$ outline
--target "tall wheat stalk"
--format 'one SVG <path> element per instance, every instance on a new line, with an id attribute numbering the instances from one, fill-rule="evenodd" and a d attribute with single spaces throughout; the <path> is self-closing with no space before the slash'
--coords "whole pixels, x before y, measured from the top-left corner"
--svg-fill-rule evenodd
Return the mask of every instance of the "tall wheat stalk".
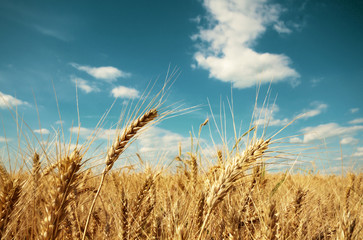
<path id="1" fill-rule="evenodd" d="M 112 168 L 114 164 L 119 157 L 125 150 L 130 141 L 134 138 L 141 129 L 158 117 L 158 113 L 157 109 L 151 109 L 145 113 L 140 117 L 134 120 L 123 132 L 121 136 L 118 136 L 113 145 L 109 148 L 108 153 L 106 159 L 106 165 L 102 173 L 101 180 L 96 194 L 93 200 L 87 219 L 82 239 L 83 240 L 85 239 L 91 216 L 97 199 L 99 195 L 104 182 L 105 178 L 107 174 Z"/>

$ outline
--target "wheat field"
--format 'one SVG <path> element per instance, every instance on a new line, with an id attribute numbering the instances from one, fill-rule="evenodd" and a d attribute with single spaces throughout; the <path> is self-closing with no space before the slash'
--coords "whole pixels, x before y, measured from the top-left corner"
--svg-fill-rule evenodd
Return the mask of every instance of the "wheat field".
<path id="1" fill-rule="evenodd" d="M 22 153 L 25 159 L 33 165 L 29 169 L 23 168 L 10 171 L 2 164 L 0 170 L 0 239 L 7 239 L 257 239 L 363 239 L 363 173 L 350 173 L 345 175 L 295 174 L 288 172 L 269 172 L 265 168 L 271 160 L 278 158 L 271 150 L 276 141 L 272 138 L 257 137 L 254 127 L 243 135 L 244 146 L 239 146 L 240 137 L 232 149 L 215 149 L 216 161 L 207 167 L 203 164 L 198 150 L 194 152 L 180 152 L 175 158 L 176 167 L 173 169 L 154 166 L 146 166 L 141 170 L 131 170 L 126 167 L 114 168 L 114 164 L 142 131 L 162 116 L 158 109 L 151 106 L 130 120 L 108 148 L 101 171 L 90 168 L 86 163 L 85 155 L 88 148 L 80 147 L 70 151 L 56 151 L 55 157 L 51 159 L 46 151 Z M 207 120 L 200 127 L 206 126 Z"/>

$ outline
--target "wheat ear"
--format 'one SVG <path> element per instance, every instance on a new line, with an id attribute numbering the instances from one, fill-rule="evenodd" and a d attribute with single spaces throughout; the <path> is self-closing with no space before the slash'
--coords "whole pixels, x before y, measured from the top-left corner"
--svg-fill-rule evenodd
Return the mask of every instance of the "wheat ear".
<path id="1" fill-rule="evenodd" d="M 122 135 L 117 137 L 116 141 L 114 143 L 110 148 L 107 155 L 106 160 L 106 165 L 103 171 L 98 189 L 93 200 L 87 219 L 83 234 L 82 240 L 85 240 L 87 230 L 94 207 L 104 182 L 106 174 L 111 170 L 114 164 L 119 157 L 125 150 L 127 146 L 130 142 L 143 127 L 158 117 L 158 112 L 155 108 L 150 110 L 145 113 L 140 117 L 135 120 L 124 130 Z"/>
<path id="2" fill-rule="evenodd" d="M 123 240 L 127 240 L 128 238 L 129 231 L 128 213 L 128 200 L 125 195 L 125 191 L 123 187 L 122 186 L 121 197 L 121 237 L 119 237 Z"/>
<path id="3" fill-rule="evenodd" d="M 205 204 L 205 193 L 202 191 L 200 194 L 200 196 L 197 205 L 196 218 L 195 216 L 196 222 L 197 230 L 196 234 L 197 234 L 198 234 L 200 230 L 203 223 L 203 219 Z"/>
<path id="4" fill-rule="evenodd" d="M 21 186 L 18 180 L 14 180 L 9 177 L 10 178 L 6 179 L 5 179 L 3 188 L 0 193 L 0 240 L 2 237 L 2 235 L 6 229 L 6 227 L 9 221 L 11 213 L 13 212 L 15 205 L 19 198 L 21 191 Z"/>
<path id="5" fill-rule="evenodd" d="M 33 238 L 36 223 L 35 218 L 36 220 L 36 207 L 38 203 L 39 197 L 37 194 L 38 189 L 40 182 L 39 184 L 41 166 L 40 163 L 40 159 L 39 154 L 38 154 L 35 152 L 32 159 L 33 160 L 32 179 L 33 180 L 32 185 L 32 205 L 33 203 L 32 210 L 32 218 L 33 216 L 32 225 L 32 231 L 31 235 Z"/>
<path id="6" fill-rule="evenodd" d="M 250 145 L 243 153 L 241 157 L 237 156 L 233 158 L 231 162 L 227 163 L 227 165 L 217 181 L 212 185 L 206 198 L 206 205 L 207 209 L 202 226 L 201 227 L 198 239 L 201 239 L 207 223 L 211 214 L 213 210 L 224 198 L 233 186 L 243 175 L 244 170 L 249 167 L 251 163 L 255 162 L 263 156 L 269 145 L 271 139 L 265 140 L 261 139 Z"/>
<path id="7" fill-rule="evenodd" d="M 58 168 L 59 174 L 55 179 L 55 188 L 51 190 L 50 194 L 52 202 L 46 207 L 46 214 L 45 218 L 41 221 L 41 239 L 56 239 L 59 233 L 59 227 L 61 223 L 64 219 L 66 215 L 66 209 L 70 201 L 69 196 L 71 192 L 76 186 L 76 182 L 78 175 L 78 170 L 80 169 L 82 157 L 78 151 L 74 151 L 68 158 L 68 156 L 60 161 Z"/>
<path id="8" fill-rule="evenodd" d="M 113 166 L 115 162 L 124 151 L 125 150 L 127 145 L 132 138 L 137 134 L 140 129 L 153 120 L 158 116 L 158 113 L 156 109 L 151 109 L 140 117 L 131 123 L 129 127 L 125 130 L 121 136 L 117 138 L 117 139 L 111 147 L 108 152 L 106 159 L 106 165 L 105 172 L 108 172 Z"/>
<path id="9" fill-rule="evenodd" d="M 274 200 L 270 205 L 269 210 L 267 224 L 268 222 L 268 239 L 274 240 L 277 239 L 276 233 L 277 235 L 278 221 L 278 216 L 276 207 L 276 203 Z"/>

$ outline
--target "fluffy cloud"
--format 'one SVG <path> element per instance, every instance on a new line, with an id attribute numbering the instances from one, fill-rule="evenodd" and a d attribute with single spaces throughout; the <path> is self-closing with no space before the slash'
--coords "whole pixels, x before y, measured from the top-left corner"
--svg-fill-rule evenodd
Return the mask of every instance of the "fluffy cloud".
<path id="1" fill-rule="evenodd" d="M 124 86 L 119 86 L 114 88 L 113 88 L 111 92 L 114 97 L 117 98 L 127 98 L 131 99 L 138 98 L 139 96 L 139 91 L 133 88 L 129 88 Z"/>
<path id="2" fill-rule="evenodd" d="M 72 76 L 71 79 L 72 82 L 79 88 L 86 93 L 96 92 L 100 91 L 98 87 L 93 84 L 93 85 L 91 84 L 87 81 L 81 78 L 76 77 Z"/>
<path id="3" fill-rule="evenodd" d="M 199 49 L 194 56 L 198 67 L 208 70 L 210 76 L 225 82 L 231 82 L 235 88 L 245 88 L 253 86 L 257 83 L 265 83 L 283 81 L 289 79 L 296 84 L 299 74 L 289 66 L 291 61 L 288 57 L 282 54 L 260 53 L 253 50 L 252 47 L 258 37 L 265 32 L 268 25 L 275 24 L 274 26 L 277 31 L 287 33 L 291 31 L 278 19 L 282 8 L 275 4 L 267 4 L 265 0 L 205 0 L 204 5 L 210 15 L 209 24 L 210 28 L 200 28 L 199 33 L 193 36 L 193 40 L 200 40 L 201 43 Z"/>
<path id="4" fill-rule="evenodd" d="M 316 106 L 312 109 L 305 110 L 301 113 L 303 114 L 301 118 L 307 119 L 318 115 L 322 113 L 322 111 L 326 110 L 328 106 L 327 104 L 314 102 L 314 103 L 310 104 Z"/>
<path id="5" fill-rule="evenodd" d="M 89 128 L 79 127 L 73 127 L 69 129 L 70 132 L 78 134 L 83 137 L 87 137 L 91 135 L 94 130 Z"/>
<path id="6" fill-rule="evenodd" d="M 303 142 L 306 143 L 311 142 L 315 140 L 320 140 L 332 137 L 340 136 L 347 137 L 351 137 L 359 131 L 363 131 L 363 126 L 358 125 L 346 127 L 338 125 L 337 123 L 326 123 L 328 124 L 323 124 L 313 127 L 308 127 L 301 130 L 304 134 Z"/>
<path id="7" fill-rule="evenodd" d="M 340 144 L 345 145 L 351 144 L 355 144 L 358 143 L 359 140 L 355 138 L 351 137 L 345 137 L 340 140 Z"/>
<path id="8" fill-rule="evenodd" d="M 359 119 L 355 119 L 349 122 L 351 124 L 362 124 L 363 122 L 363 118 L 357 118 Z"/>
<path id="9" fill-rule="evenodd" d="M 279 33 L 284 34 L 288 34 L 292 32 L 291 29 L 287 28 L 287 27 L 283 21 L 278 21 L 274 24 L 273 28 Z"/>
<path id="10" fill-rule="evenodd" d="M 183 149 L 190 148 L 190 137 L 184 137 L 181 135 L 171 131 L 162 128 L 156 127 L 152 127 L 149 129 L 138 138 L 138 144 L 140 147 L 140 152 L 156 152 L 154 153 L 161 152 L 167 152 L 175 157 L 178 151 L 179 142 L 181 143 Z"/>
<path id="11" fill-rule="evenodd" d="M 116 129 L 104 129 L 102 128 L 96 129 L 81 127 L 73 127 L 69 129 L 70 132 L 74 134 L 79 134 L 81 137 L 86 138 L 90 137 L 93 134 L 97 133 L 97 138 L 102 139 L 109 140 L 113 140 L 117 131 Z"/>
<path id="12" fill-rule="evenodd" d="M 290 139 L 290 143 L 302 143 L 303 142 L 300 138 L 296 137 L 291 137 Z"/>
<path id="13" fill-rule="evenodd" d="M 267 108 L 257 108 L 255 111 L 257 118 L 257 119 L 254 123 L 254 124 L 259 125 L 280 126 L 284 126 L 286 125 L 293 120 L 293 118 L 291 119 L 287 118 L 279 119 L 276 117 L 277 113 L 280 111 L 279 106 L 275 104 L 271 107 Z M 306 119 L 309 118 L 314 117 L 320 114 L 326 109 L 327 109 L 328 105 L 323 103 L 314 102 L 309 105 L 315 106 L 314 107 L 310 109 L 304 110 L 299 114 L 296 116 L 302 116 L 300 117 Z"/>
<path id="14" fill-rule="evenodd" d="M 278 126 L 283 126 L 289 123 L 289 119 L 287 118 L 282 119 L 278 119 L 275 117 L 276 115 L 280 110 L 278 106 L 279 105 L 274 104 L 272 107 L 266 108 L 257 108 L 255 111 L 256 115 L 258 119 L 254 122 L 255 125 L 259 125 Z"/>
<path id="15" fill-rule="evenodd" d="M 10 95 L 5 94 L 0 91 L 0 107 L 1 109 L 5 109 L 9 107 L 13 107 L 21 105 L 30 105 L 27 102 L 20 100 Z"/>
<path id="16" fill-rule="evenodd" d="M 352 156 L 355 157 L 363 157 L 363 147 L 358 147 L 355 153 L 354 152 Z"/>
<path id="17" fill-rule="evenodd" d="M 45 128 L 43 128 L 39 129 L 33 130 L 34 133 L 43 134 L 48 134 L 51 132 L 49 130 Z"/>
<path id="18" fill-rule="evenodd" d="M 3 142 L 7 142 L 11 140 L 11 139 L 0 136 L 0 143 Z"/>
<path id="19" fill-rule="evenodd" d="M 107 82 L 112 82 L 116 80 L 117 78 L 124 77 L 122 78 L 128 77 L 132 74 L 125 72 L 124 72 L 114 67 L 110 66 L 97 67 L 83 66 L 75 63 L 71 63 L 72 66 L 77 69 L 81 71 L 83 71 L 87 73 L 95 78 L 103 80 Z"/>

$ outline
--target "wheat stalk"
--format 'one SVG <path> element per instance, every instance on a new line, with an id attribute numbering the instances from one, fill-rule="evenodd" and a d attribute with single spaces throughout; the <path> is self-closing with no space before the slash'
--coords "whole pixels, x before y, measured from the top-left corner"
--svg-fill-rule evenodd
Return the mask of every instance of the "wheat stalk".
<path id="1" fill-rule="evenodd" d="M 15 205 L 19 198 L 21 191 L 21 186 L 18 180 L 13 180 L 9 177 L 5 182 L 3 188 L 0 193 L 0 237 L 1 239 L 3 233 L 5 230 L 10 218 L 10 216 L 14 209 Z"/>
<path id="2" fill-rule="evenodd" d="M 276 233 L 277 233 L 278 216 L 277 213 L 276 206 L 276 202 L 274 201 L 270 204 L 268 216 L 268 222 L 267 220 L 268 226 L 268 239 L 274 240 L 277 239 Z"/>
<path id="3" fill-rule="evenodd" d="M 152 232 L 152 238 L 150 239 L 155 240 L 157 240 L 161 238 L 162 232 L 162 227 L 161 229 L 162 222 L 162 218 L 158 215 L 154 215 L 153 221 Z"/>
<path id="4" fill-rule="evenodd" d="M 121 239 L 123 240 L 127 240 L 129 232 L 129 230 L 128 225 L 129 227 L 128 220 L 128 201 L 125 195 L 124 187 L 123 189 L 122 187 L 121 194 Z"/>
<path id="5" fill-rule="evenodd" d="M 227 163 L 227 165 L 220 175 L 218 179 L 210 188 L 208 194 L 206 198 L 206 205 L 207 209 L 202 226 L 201 227 L 198 239 L 201 239 L 202 236 L 211 213 L 216 206 L 221 202 L 234 185 L 234 183 L 240 179 L 244 171 L 251 163 L 255 162 L 263 156 L 269 145 L 270 139 L 266 140 L 260 139 L 246 148 L 241 157 L 237 156 L 233 158 L 231 162 Z"/>
<path id="6" fill-rule="evenodd" d="M 158 117 L 158 111 L 155 109 L 151 109 L 135 120 L 124 130 L 121 136 L 117 136 L 117 138 L 113 145 L 110 148 L 106 157 L 106 165 L 104 169 L 102 174 L 100 183 L 96 194 L 93 200 L 87 219 L 82 239 L 83 240 L 85 239 L 87 230 L 94 207 L 97 199 L 100 193 L 104 181 L 107 174 L 112 168 L 114 164 L 121 154 L 123 153 L 130 142 L 144 126 L 151 122 Z"/>
<path id="7" fill-rule="evenodd" d="M 154 120 L 158 115 L 158 113 L 156 109 L 151 109 L 140 117 L 133 121 L 123 133 L 114 143 L 109 150 L 106 159 L 106 165 L 105 172 L 107 173 L 113 166 L 115 162 L 124 151 L 125 150 L 127 145 L 130 141 L 142 128 L 150 122 Z"/>
<path id="8" fill-rule="evenodd" d="M 205 193 L 203 192 L 201 192 L 200 195 L 197 205 L 197 209 L 196 220 L 197 230 L 196 234 L 198 234 L 201 228 L 203 223 L 203 219 L 205 203 Z"/>
<path id="9" fill-rule="evenodd" d="M 60 161 L 58 168 L 59 172 L 59 175 L 55 177 L 55 188 L 51 190 L 50 194 L 51 196 L 51 202 L 45 207 L 46 215 L 41 223 L 41 239 L 54 239 L 58 236 L 61 222 L 65 219 L 66 215 L 66 210 L 69 203 L 69 196 L 71 192 L 76 186 L 76 182 L 78 174 L 81 164 L 82 156 L 80 156 L 78 151 L 74 151 L 71 155 L 66 157 Z"/>

